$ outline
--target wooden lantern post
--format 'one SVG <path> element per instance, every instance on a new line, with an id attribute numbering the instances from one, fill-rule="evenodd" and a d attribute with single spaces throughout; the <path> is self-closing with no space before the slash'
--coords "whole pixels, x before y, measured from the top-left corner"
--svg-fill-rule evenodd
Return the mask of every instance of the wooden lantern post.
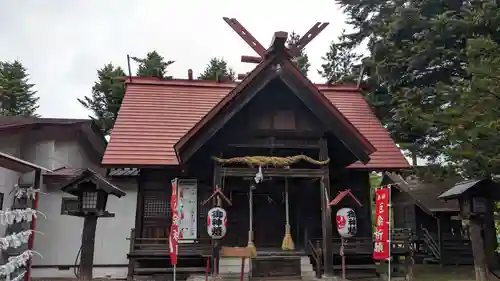
<path id="1" fill-rule="evenodd" d="M 469 220 L 470 226 L 470 236 L 473 252 L 476 281 L 485 281 L 489 280 L 488 273 L 488 262 L 486 252 L 492 250 L 485 247 L 486 244 L 481 231 L 488 227 L 487 222 L 488 213 L 493 211 L 487 207 L 491 201 L 500 199 L 498 194 L 500 186 L 494 183 L 490 180 L 470 180 L 457 184 L 452 188 L 439 196 L 438 198 L 444 200 L 458 200 L 460 208 L 460 214 L 462 218 Z"/>
<path id="2" fill-rule="evenodd" d="M 362 205 L 360 201 L 351 193 L 350 189 L 348 189 L 338 193 L 336 197 L 328 204 L 328 208 L 331 208 L 331 206 L 337 206 L 344 198 L 349 197 L 356 203 L 357 207 L 362 207 Z M 341 266 L 342 276 L 342 280 L 346 280 L 346 271 L 344 247 L 345 247 L 345 238 L 341 236 L 341 246 L 340 253 L 342 262 Z"/>
<path id="3" fill-rule="evenodd" d="M 87 169 L 78 176 L 67 183 L 60 189 L 64 192 L 68 193 L 78 198 L 78 209 L 67 213 L 67 215 L 80 217 L 84 217 L 84 223 L 82 233 L 80 268 L 79 280 L 92 280 L 93 276 L 93 267 L 95 243 L 95 237 L 98 217 L 114 217 L 114 214 L 107 212 L 106 207 L 108 196 L 110 194 L 120 197 L 125 196 L 124 192 L 107 181 L 98 174 L 92 171 Z"/>

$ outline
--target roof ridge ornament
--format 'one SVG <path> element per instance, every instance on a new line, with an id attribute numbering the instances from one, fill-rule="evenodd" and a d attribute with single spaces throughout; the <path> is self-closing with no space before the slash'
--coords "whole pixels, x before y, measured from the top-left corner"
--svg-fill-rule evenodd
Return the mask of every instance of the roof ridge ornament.
<path id="1" fill-rule="evenodd" d="M 291 57 L 296 56 L 321 32 L 330 24 L 327 22 L 317 22 L 299 39 L 297 43 L 287 47 L 285 45 L 288 36 L 287 32 L 281 31 L 275 32 L 271 45 L 268 49 L 264 48 L 262 44 L 240 23 L 234 18 L 223 17 L 224 21 L 254 50 L 260 57 L 252 56 L 241 56 L 241 62 L 257 63 L 261 62 L 271 50 L 282 47 L 289 52 Z"/>

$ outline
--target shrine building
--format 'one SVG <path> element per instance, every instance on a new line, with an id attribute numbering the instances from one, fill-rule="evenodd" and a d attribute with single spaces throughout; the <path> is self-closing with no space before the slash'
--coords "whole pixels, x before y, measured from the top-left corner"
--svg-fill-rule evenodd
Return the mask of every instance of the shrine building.
<path id="1" fill-rule="evenodd" d="M 172 180 L 176 178 L 183 205 L 180 228 L 183 235 L 179 245 L 179 272 L 204 271 L 207 258 L 214 257 L 214 243 L 207 228 L 208 211 L 218 204 L 227 214 L 226 234 L 216 243 L 219 248 L 247 247 L 252 243 L 256 250 L 252 268 L 254 276 L 298 274 L 295 264 L 304 271 L 304 260 L 309 261 L 318 244 L 322 251 L 325 276 L 334 274 L 340 241 L 335 224 L 335 213 L 344 206 L 353 209 L 357 218 L 357 230 L 354 238 L 367 243 L 367 247 L 351 250 L 349 255 L 371 257 L 373 251 L 370 184 L 370 172 L 383 172 L 409 168 L 408 162 L 365 100 L 358 85 L 314 84 L 298 70 L 292 58 L 325 27 L 318 23 L 294 46 L 286 46 L 287 32 L 276 32 L 268 48 L 264 47 L 234 19 L 224 19 L 259 55 L 251 59 L 258 65 L 238 81 L 226 81 L 223 76 L 216 81 L 196 80 L 192 78 L 167 80 L 144 77 L 125 77 L 126 92 L 101 164 L 113 170 L 134 169 L 137 183 L 137 199 L 135 223 L 131 239 L 129 278 L 144 273 L 167 272 L 169 265 L 168 237 L 172 221 L 170 206 Z M 333 206 L 326 206 L 339 192 L 348 189 L 359 200 L 360 206 L 348 200 Z M 222 254 L 216 256 L 218 271 L 223 273 L 226 257 Z M 293 241 L 293 247 L 284 246 L 285 235 Z"/>

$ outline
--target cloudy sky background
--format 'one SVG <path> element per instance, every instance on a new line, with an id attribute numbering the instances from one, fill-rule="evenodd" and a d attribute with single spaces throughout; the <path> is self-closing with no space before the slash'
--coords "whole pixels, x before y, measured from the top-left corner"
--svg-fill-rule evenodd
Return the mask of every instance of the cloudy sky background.
<path id="1" fill-rule="evenodd" d="M 317 21 L 331 22 L 329 26 L 306 47 L 312 65 L 309 75 L 314 82 L 322 82 L 316 71 L 322 63 L 321 57 L 327 51 L 329 42 L 337 37 L 343 28 L 349 28 L 344 24 L 345 18 L 334 0 L 303 1 L 291 0 L 255 0 L 251 1 L 225 0 L 210 1 L 198 0 L 185 1 L 153 0 L 136 1 L 132 0 L 62 0 L 40 1 L 31 0 L 15 1 L 0 1 L 0 60 L 20 60 L 28 70 L 40 97 L 39 113 L 44 117 L 86 118 L 89 114 L 75 99 L 88 95 L 95 79 L 97 69 L 110 62 L 126 68 L 126 55 L 142 56 L 147 52 L 155 49 L 168 60 L 176 61 L 169 69 L 169 74 L 179 78 L 187 78 L 187 69 L 192 68 L 196 77 L 203 69 L 211 56 L 224 57 L 239 74 L 248 71 L 255 65 L 240 63 L 240 55 L 255 55 L 254 51 L 222 20 L 223 16 L 237 18 L 264 46 L 268 46 L 275 31 L 281 30 L 303 34 Z"/>

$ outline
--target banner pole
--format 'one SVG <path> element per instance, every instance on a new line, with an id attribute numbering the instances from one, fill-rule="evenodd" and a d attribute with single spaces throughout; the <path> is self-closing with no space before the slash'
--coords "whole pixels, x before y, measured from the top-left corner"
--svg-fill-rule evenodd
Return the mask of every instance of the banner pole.
<path id="1" fill-rule="evenodd" d="M 392 280 L 391 279 L 392 268 L 391 267 L 391 262 L 392 258 L 391 253 L 392 248 L 391 235 L 391 229 L 392 207 L 391 188 L 391 184 L 387 185 L 388 191 L 388 199 L 389 203 L 388 208 L 388 222 L 387 220 L 388 226 L 388 276 L 388 281 Z"/>

